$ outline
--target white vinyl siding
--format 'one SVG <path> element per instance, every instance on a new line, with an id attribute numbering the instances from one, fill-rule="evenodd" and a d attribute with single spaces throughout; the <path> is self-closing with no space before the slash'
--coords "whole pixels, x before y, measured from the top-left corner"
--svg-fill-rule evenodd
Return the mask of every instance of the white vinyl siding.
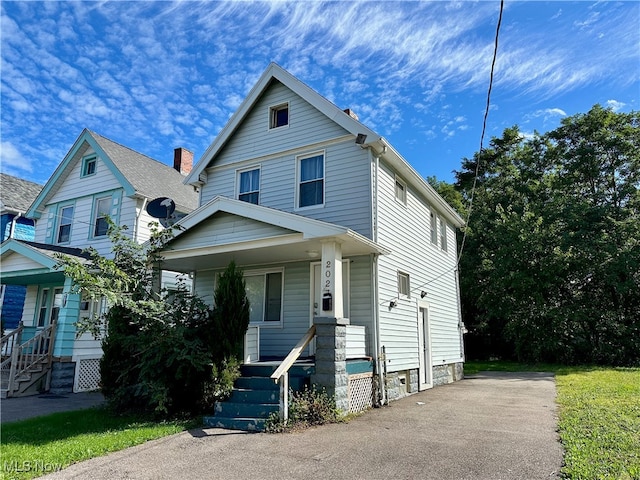
<path id="1" fill-rule="evenodd" d="M 439 249 L 430 247 L 430 207 L 409 187 L 407 191 L 407 208 L 395 200 L 395 176 L 385 163 L 381 162 L 380 169 L 378 235 L 379 243 L 391 249 L 392 254 L 379 257 L 380 343 L 385 346 L 389 372 L 418 367 L 418 312 L 416 301 L 421 291 L 426 291 L 427 295 L 424 300 L 429 302 L 433 364 L 437 365 L 461 361 L 460 336 L 458 326 L 458 312 L 455 261 L 455 255 L 447 255 Z M 398 271 L 410 274 L 411 298 L 399 297 L 397 307 L 388 309 L 389 302 L 398 296 Z M 455 231 L 451 227 L 445 229 L 448 244 L 455 245 Z"/>

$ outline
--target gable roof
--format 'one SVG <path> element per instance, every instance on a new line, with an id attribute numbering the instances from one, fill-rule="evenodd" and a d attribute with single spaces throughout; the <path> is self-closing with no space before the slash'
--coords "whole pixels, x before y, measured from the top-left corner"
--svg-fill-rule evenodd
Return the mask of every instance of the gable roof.
<path id="1" fill-rule="evenodd" d="M 228 213 L 300 233 L 304 239 L 311 239 L 333 237 L 340 237 L 346 239 L 353 239 L 370 247 L 372 251 L 382 254 L 389 254 L 388 250 L 362 235 L 348 228 L 296 214 L 221 196 L 217 196 L 213 199 L 176 223 L 176 231 L 174 237 L 168 242 L 169 246 L 175 239 L 188 232 L 195 226 L 218 212 Z"/>
<path id="2" fill-rule="evenodd" d="M 42 185 L 26 180 L 3 173 L 0 173 L 0 211 L 12 213 L 23 213 L 27 211 L 29 207 L 41 191 L 43 187 Z"/>
<path id="3" fill-rule="evenodd" d="M 186 213 L 196 208 L 198 204 L 198 195 L 192 187 L 184 184 L 184 177 L 172 167 L 133 150 L 85 128 L 70 150 L 57 168 L 27 212 L 27 216 L 39 218 L 42 208 L 55 192 L 74 166 L 80 159 L 78 152 L 87 144 L 96 152 L 121 184 L 127 196 L 136 196 L 151 199 L 162 196 L 170 197 L 175 201 L 177 210 Z"/>
<path id="4" fill-rule="evenodd" d="M 269 86 L 273 80 L 277 80 L 355 137 L 359 134 L 366 134 L 366 140 L 362 147 L 370 148 L 374 157 L 383 158 L 402 175 L 405 180 L 431 204 L 435 206 L 448 221 L 458 228 L 464 226 L 464 221 L 460 216 L 391 145 L 387 140 L 351 116 L 278 65 L 271 62 L 258 81 L 222 130 L 211 144 L 186 178 L 185 183 L 199 185 L 200 174 L 207 168 L 236 131 Z"/>

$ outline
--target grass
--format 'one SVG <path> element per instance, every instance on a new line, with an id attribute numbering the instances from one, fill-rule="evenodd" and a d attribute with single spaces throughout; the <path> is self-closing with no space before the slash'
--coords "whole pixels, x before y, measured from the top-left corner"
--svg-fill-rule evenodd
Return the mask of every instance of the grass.
<path id="1" fill-rule="evenodd" d="M 197 425 L 192 421 L 155 422 L 132 416 L 115 416 L 102 407 L 78 411 L 58 413 L 27 420 L 3 424 L 1 428 L 1 462 L 0 479 L 29 479 L 64 468 L 75 463 L 186 430 Z"/>
<path id="2" fill-rule="evenodd" d="M 512 362 L 470 362 L 465 365 L 465 373 L 472 374 L 481 371 L 553 371 L 556 376 L 559 433 L 565 452 L 562 474 L 565 478 L 577 480 L 615 479 L 619 480 L 640 479 L 640 368 L 569 367 L 545 364 L 533 365 L 519 364 Z"/>

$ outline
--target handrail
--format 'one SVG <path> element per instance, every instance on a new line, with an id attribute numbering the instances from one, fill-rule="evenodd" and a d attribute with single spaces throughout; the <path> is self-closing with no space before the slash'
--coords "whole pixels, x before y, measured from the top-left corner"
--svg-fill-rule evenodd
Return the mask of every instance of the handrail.
<path id="1" fill-rule="evenodd" d="M 277 369 L 272 373 L 271 378 L 277 383 L 280 378 L 287 372 L 299 357 L 304 349 L 311 341 L 315 335 L 316 326 L 312 325 L 303 337 L 299 341 L 296 345 L 290 352 Z"/>
<path id="2" fill-rule="evenodd" d="M 25 342 L 17 346 L 14 345 L 10 359 L 10 369 L 8 391 L 9 396 L 13 392 L 16 380 L 20 376 L 32 367 L 46 359 L 49 365 L 52 359 L 53 345 L 56 323 L 54 320 L 50 325 L 39 331 L 31 338 Z"/>
<path id="3" fill-rule="evenodd" d="M 5 357 L 8 357 L 0 362 L 0 369 L 4 369 L 11 361 L 11 354 L 15 346 L 20 344 L 22 335 L 24 328 L 22 321 L 21 320 L 18 327 L 11 332 L 1 337 L 0 342 L 0 356 Z"/>
<path id="4" fill-rule="evenodd" d="M 280 383 L 280 418 L 286 423 L 288 419 L 289 393 L 288 371 L 299 357 L 304 349 L 311 341 L 315 335 L 316 330 L 316 326 L 312 325 L 303 337 L 298 342 L 294 348 L 290 352 L 280 365 L 273 373 L 271 377 L 276 383 Z M 283 382 L 279 382 L 282 377 Z"/>

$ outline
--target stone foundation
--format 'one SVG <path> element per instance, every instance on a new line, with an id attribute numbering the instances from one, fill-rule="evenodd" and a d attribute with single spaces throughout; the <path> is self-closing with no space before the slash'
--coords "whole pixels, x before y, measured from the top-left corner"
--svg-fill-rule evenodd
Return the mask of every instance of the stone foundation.
<path id="1" fill-rule="evenodd" d="M 49 393 L 60 395 L 73 393 L 73 389 L 75 373 L 75 362 L 67 362 L 53 361 L 52 366 L 51 379 Z"/>
<path id="2" fill-rule="evenodd" d="M 396 372 L 389 372 L 386 376 L 386 385 L 387 397 L 389 401 L 397 400 L 404 397 L 419 391 L 419 372 L 417 368 Z M 464 365 L 461 361 L 457 363 L 451 364 L 434 366 L 432 374 L 433 378 L 433 386 L 438 386 L 458 381 L 464 378 Z"/>

